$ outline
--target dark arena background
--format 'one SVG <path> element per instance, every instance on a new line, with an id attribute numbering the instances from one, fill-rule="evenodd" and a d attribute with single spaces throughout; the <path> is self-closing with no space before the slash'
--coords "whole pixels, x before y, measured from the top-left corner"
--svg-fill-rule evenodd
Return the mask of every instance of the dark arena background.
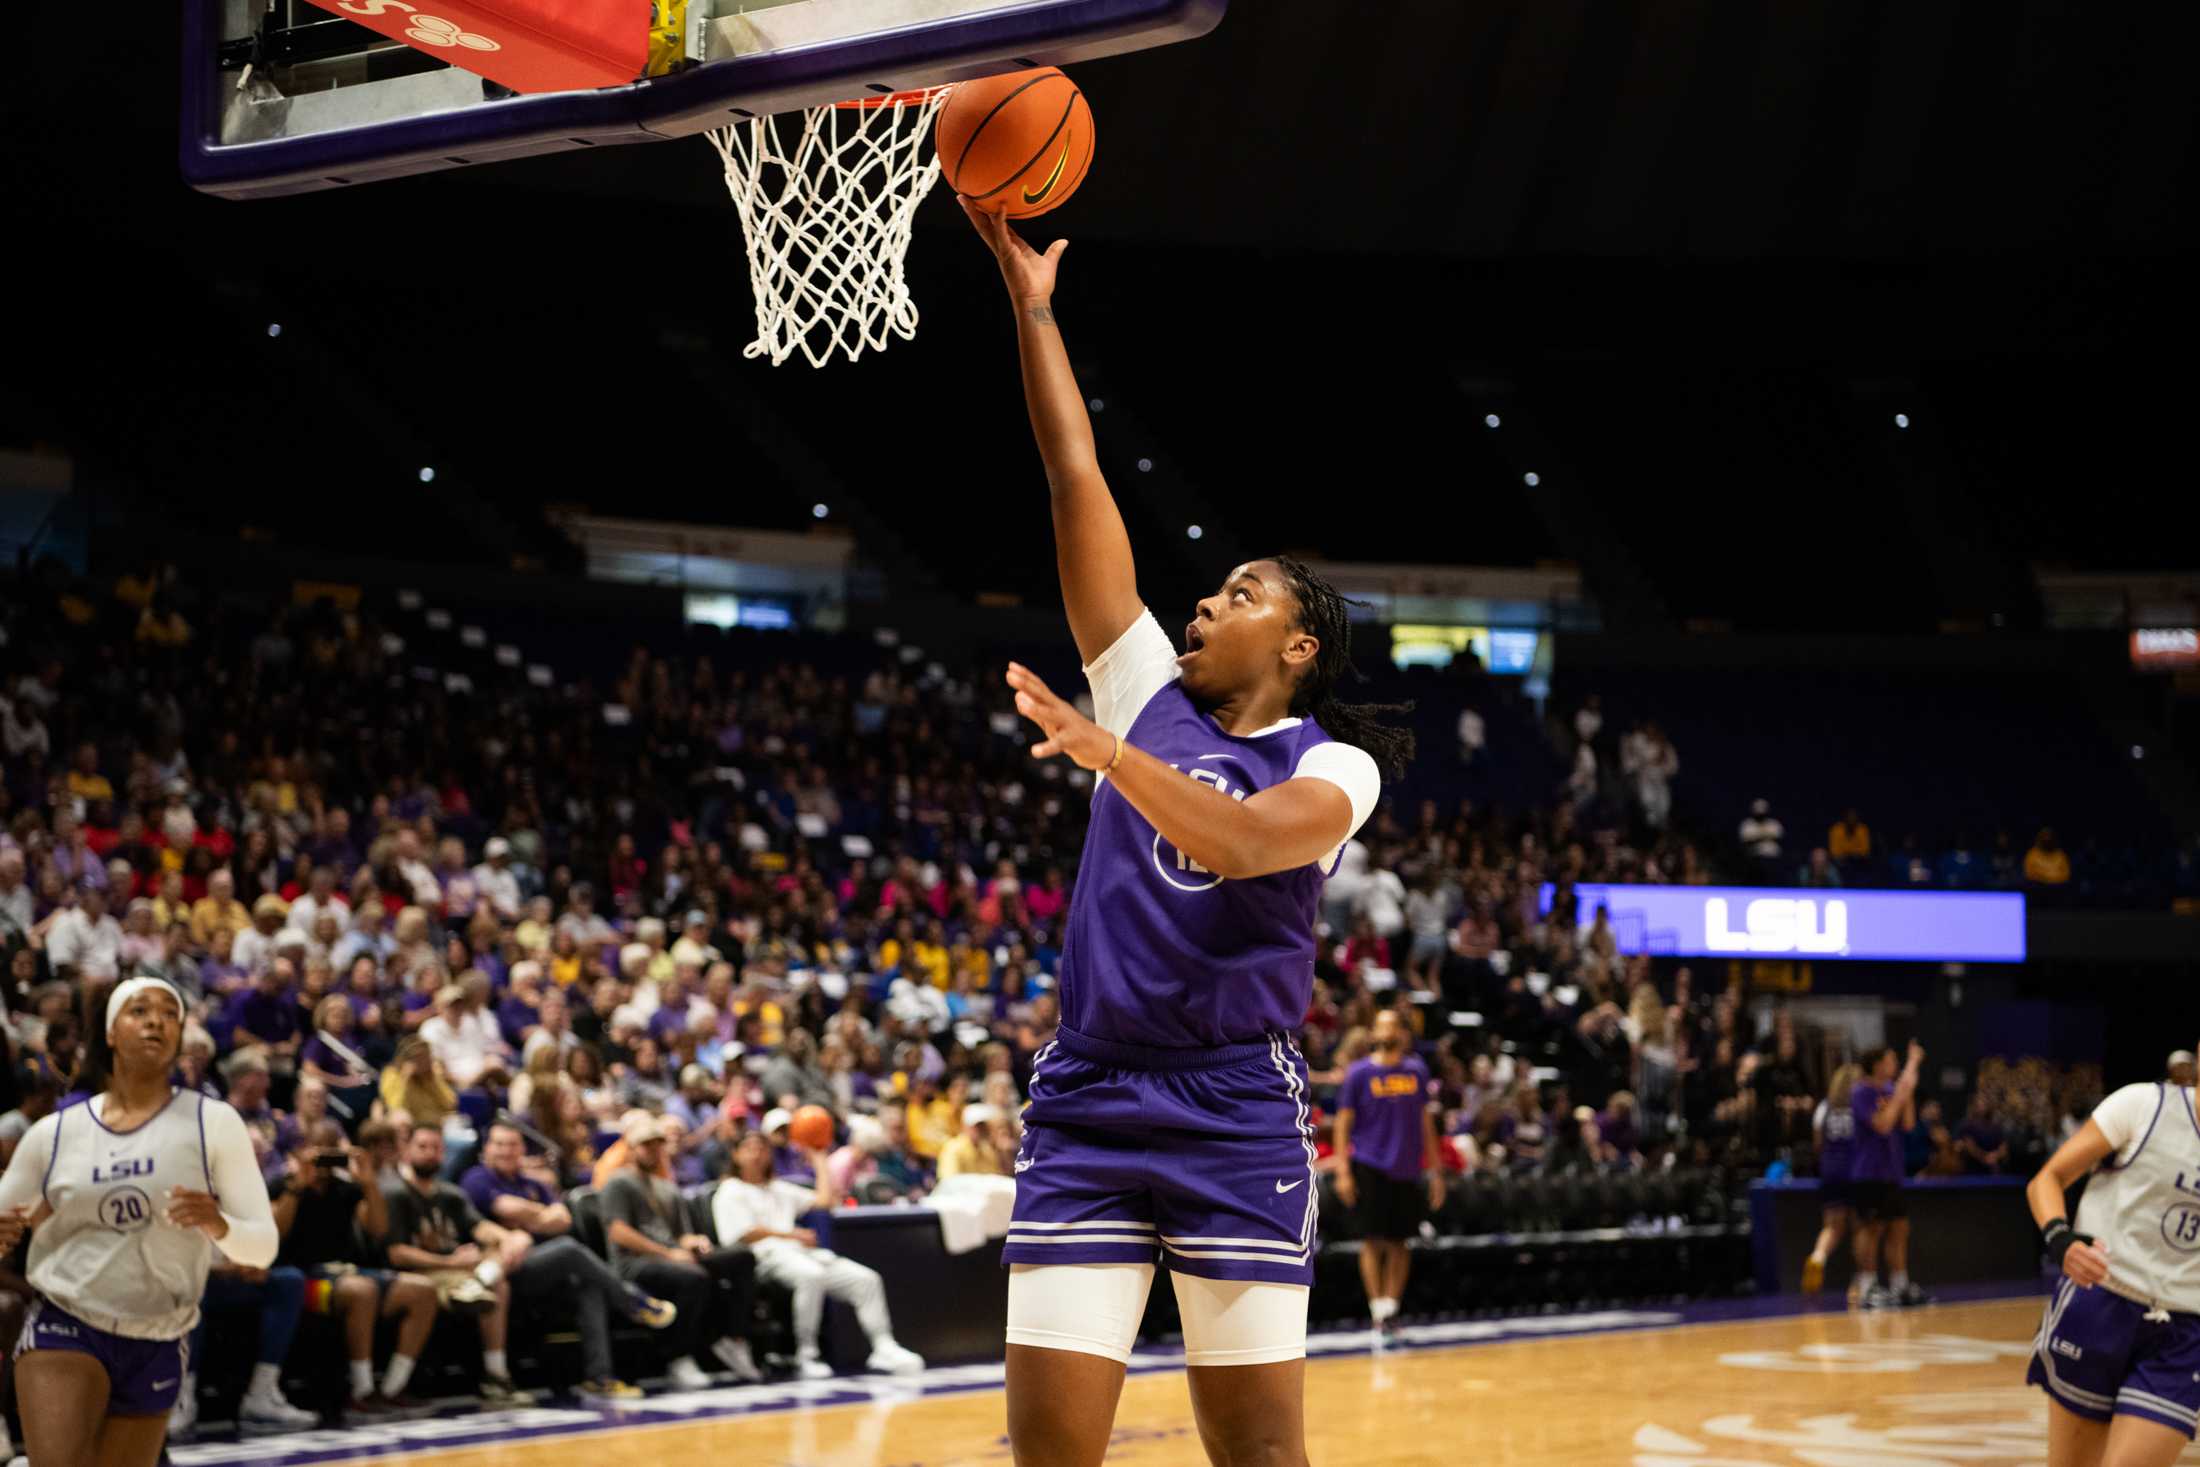
<path id="1" fill-rule="evenodd" d="M 2044 1462 L 2048 1398 L 2023 1380 L 2051 1280 L 2023 1186 L 2107 1095 L 2145 1083 L 2189 1113 L 2200 1018 L 2200 551 L 2194 543 L 2190 267 L 2200 236 L 2199 18 L 2190 6 L 1799 0 L 1241 0 L 1196 39 L 1065 63 L 1098 125 L 1090 176 L 1027 240 L 1070 239 L 1053 302 L 1148 604 L 1170 629 L 1244 562 L 1296 555 L 1352 598 L 1350 700 L 1402 704 L 1419 749 L 1322 888 L 1303 1026 L 1319 1214 L 1305 1389 L 1307 1456 L 1326 1463 Z M 815 1467 L 1008 1462 L 1002 1249 L 1034 1062 L 1057 1036 L 1063 938 L 1095 787 L 1015 711 L 1008 662 L 1085 697 L 998 267 L 946 197 L 919 209 L 906 265 L 916 336 L 823 368 L 743 359 L 756 325 L 741 228 L 704 142 L 571 149 L 250 201 L 194 190 L 179 169 L 178 27 L 156 8 L 40 19 L 4 99 L 11 272 L 0 398 L 0 1156 L 73 1098 L 116 980 L 157 973 L 189 1002 L 177 1082 L 242 1112 L 286 1236 L 272 1269 L 217 1272 L 164 1450 L 173 1463 L 633 1464 L 683 1453 Z M 1441 1198 L 1414 1230 L 1395 1319 L 1370 1318 L 1361 1217 L 1338 1194 L 1338 1099 L 1386 1011 L 1429 1072 Z M 1909 1267 L 1854 1288 L 1852 1239 L 1823 1246 L 1825 1119 L 1852 1116 L 1853 1063 L 1923 1051 L 1900 1137 Z M 766 1132 L 820 1245 L 875 1272 L 909 1367 L 877 1348 L 837 1286 L 808 1352 L 795 1288 L 727 1232 L 733 1152 Z M 440 1131 L 440 1175 L 556 1262 L 511 1265 L 508 1340 L 490 1353 L 458 1239 L 377 1233 L 354 1202 L 420 1206 L 398 1164 Z M 1200 1463 L 1176 1300 L 1156 1281 L 1108 1459 Z M 622 1188 L 661 1128 L 684 1236 L 717 1258 L 666 1329 L 635 1313 Z M 449 1265 L 417 1317 L 375 1312 L 362 1376 L 344 1280 Z M 334 9 L 194 0 L 256 34 L 381 47 Z M 37 1305 L 23 1248 L 0 1271 L 0 1334 Z M 7 1385 L 9 1440 L 34 1444 L 42 1400 Z M 438 75 L 450 58 L 399 44 L 363 66 Z"/>

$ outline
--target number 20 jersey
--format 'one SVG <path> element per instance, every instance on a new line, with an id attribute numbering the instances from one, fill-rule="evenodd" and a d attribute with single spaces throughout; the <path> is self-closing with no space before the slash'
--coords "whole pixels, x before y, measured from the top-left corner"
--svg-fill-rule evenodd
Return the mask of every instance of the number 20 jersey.
<path id="1" fill-rule="evenodd" d="M 42 1194 L 54 1213 L 33 1234 L 26 1276 L 39 1293 L 79 1319 L 109 1333 L 139 1339 L 172 1339 L 194 1328 L 215 1248 L 203 1230 L 175 1228 L 164 1219 L 169 1188 L 213 1189 L 205 1137 L 207 1098 L 179 1090 L 159 1113 L 126 1133 L 107 1129 L 95 1112 L 96 1101 L 72 1105 L 38 1123 L 53 1126 L 51 1164 L 42 1180 Z"/>
<path id="2" fill-rule="evenodd" d="M 2109 1288 L 2136 1301 L 2177 1311 L 2200 1313 L 2200 1121 L 2194 1117 L 2193 1090 L 2159 1083 L 2141 1083 L 2119 1089 L 2096 1109 L 2093 1119 L 2116 1150 L 2088 1182 L 2076 1222 L 2077 1230 L 2092 1235 L 2109 1251 Z"/>

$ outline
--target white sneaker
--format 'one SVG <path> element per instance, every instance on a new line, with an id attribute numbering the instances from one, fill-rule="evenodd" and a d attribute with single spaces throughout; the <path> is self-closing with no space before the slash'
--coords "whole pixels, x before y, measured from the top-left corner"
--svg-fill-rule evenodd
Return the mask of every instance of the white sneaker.
<path id="1" fill-rule="evenodd" d="M 262 1394 L 248 1392 L 240 1403 L 239 1414 L 242 1422 L 293 1427 L 310 1427 L 319 1425 L 320 1418 L 314 1413 L 295 1406 L 282 1397 L 278 1390 Z"/>
<path id="2" fill-rule="evenodd" d="M 748 1339 L 734 1337 L 722 1337 L 712 1344 L 712 1353 L 738 1381 L 745 1383 L 758 1383 L 765 1379 L 764 1373 L 755 1362 Z"/>
<path id="3" fill-rule="evenodd" d="M 674 1386 L 683 1390 L 697 1390 L 709 1388 L 712 1383 L 709 1377 L 691 1357 L 683 1356 L 670 1362 L 666 1371 L 667 1376 Z"/>
<path id="4" fill-rule="evenodd" d="M 902 1376 L 918 1374 L 924 1370 L 925 1363 L 920 1355 L 890 1340 L 876 1346 L 867 1360 L 867 1369 Z"/>
<path id="5" fill-rule="evenodd" d="M 821 1380 L 834 1378 L 834 1370 L 815 1354 L 799 1356 L 796 1367 L 798 1377 L 807 1380 Z"/>

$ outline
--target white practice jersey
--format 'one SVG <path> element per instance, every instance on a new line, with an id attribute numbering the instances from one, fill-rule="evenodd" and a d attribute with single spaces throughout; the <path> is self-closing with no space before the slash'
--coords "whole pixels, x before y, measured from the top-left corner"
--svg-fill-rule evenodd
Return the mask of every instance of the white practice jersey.
<path id="1" fill-rule="evenodd" d="M 42 1118 L 25 1136 L 0 1184 L 0 1208 L 37 1205 L 41 1198 L 53 1211 L 31 1236 L 27 1279 L 39 1294 L 95 1328 L 134 1339 L 172 1339 L 193 1329 L 217 1247 L 203 1230 L 173 1226 L 166 1221 L 169 1189 L 179 1186 L 214 1192 L 231 1227 L 220 1248 L 237 1262 L 263 1267 L 272 1261 L 276 1241 L 268 1198 L 244 1124 L 233 1107 L 192 1092 L 176 1091 L 161 1112 L 127 1132 L 110 1131 L 100 1119 L 107 1097 L 101 1096 Z"/>
<path id="2" fill-rule="evenodd" d="M 2095 1110 L 2093 1119 L 2116 1150 L 2088 1181 L 2074 1226 L 2107 1250 L 2110 1289 L 2140 1302 L 2182 1312 L 2200 1313 L 2200 1119 L 2195 1118 L 2193 1090 L 2161 1083 L 2133 1084 L 2116 1091 Z"/>

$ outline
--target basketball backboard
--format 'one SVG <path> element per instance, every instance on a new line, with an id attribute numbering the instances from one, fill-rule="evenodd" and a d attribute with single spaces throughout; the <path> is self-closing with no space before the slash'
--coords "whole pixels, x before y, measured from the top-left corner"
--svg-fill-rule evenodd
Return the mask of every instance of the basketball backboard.
<path id="1" fill-rule="evenodd" d="M 323 0 L 184 0 L 181 165 L 187 181 L 203 191 L 238 199 L 310 191 L 549 152 L 695 135 L 746 118 L 850 99 L 914 90 L 1018 67 L 1060 65 L 1197 37 L 1221 20 L 1226 0 L 575 0 Z M 602 82 L 572 90 L 533 90 L 544 75 Z"/>

